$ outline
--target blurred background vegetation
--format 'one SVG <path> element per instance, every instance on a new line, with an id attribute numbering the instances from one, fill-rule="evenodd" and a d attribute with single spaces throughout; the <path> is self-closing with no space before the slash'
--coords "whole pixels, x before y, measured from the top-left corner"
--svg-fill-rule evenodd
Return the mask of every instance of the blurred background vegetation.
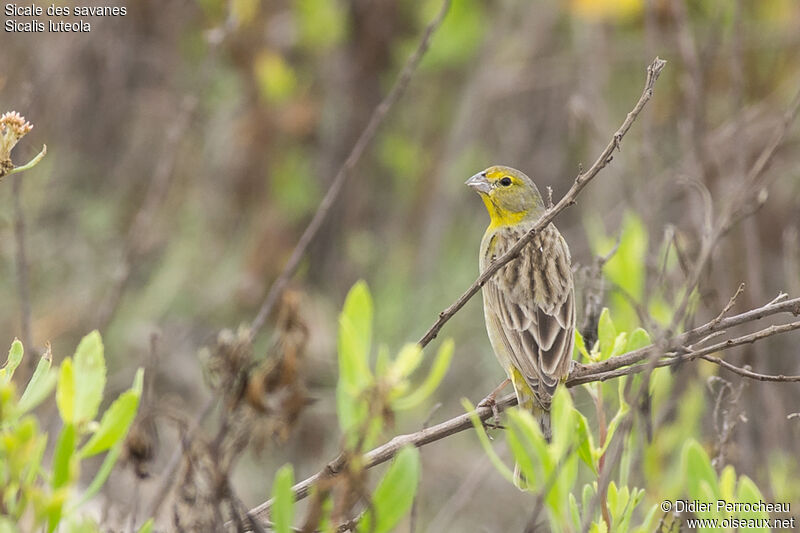
<path id="1" fill-rule="evenodd" d="M 25 221 L 31 318 L 26 334 L 19 305 L 11 183 L 0 183 L 0 347 L 22 337 L 27 350 L 50 341 L 58 363 L 88 331 L 99 327 L 105 343 L 110 400 L 129 387 L 136 369 L 149 361 L 154 333 L 159 362 L 149 375 L 159 407 L 189 422 L 210 395 L 197 350 L 212 343 L 218 331 L 251 321 L 334 175 L 439 5 L 439 0 L 205 0 L 168 2 L 137 0 L 122 18 L 93 19 L 91 34 L 3 34 L 0 58 L 0 110 L 18 110 L 36 126 L 15 151 L 17 161 L 28 161 L 46 142 L 48 157 L 24 176 L 20 199 Z M 276 468 L 290 460 L 299 480 L 317 471 L 341 446 L 335 414 L 337 312 L 356 279 L 366 279 L 375 301 L 375 339 L 395 353 L 404 343 L 416 340 L 477 275 L 477 250 L 487 219 L 481 202 L 461 184 L 474 172 L 496 162 L 520 168 L 560 198 L 582 165 L 589 166 L 641 92 L 645 66 L 657 55 L 670 61 L 652 101 L 609 166 L 557 222 L 571 249 L 581 295 L 587 289 L 581 271 L 622 236 L 623 244 L 606 267 L 605 300 L 621 330 L 667 322 L 682 282 L 681 255 L 695 257 L 707 211 L 704 189 L 717 205 L 725 200 L 776 129 L 799 84 L 800 4 L 792 0 L 549 0 L 456 0 L 411 83 L 354 171 L 292 283 L 293 294 L 300 294 L 299 314 L 309 333 L 304 372 L 312 403 L 284 438 L 267 440 L 237 463 L 233 483 L 249 507 L 266 499 Z M 742 281 L 748 285 L 733 310 L 762 306 L 780 291 L 800 296 L 800 128 L 794 127 L 771 165 L 769 195 L 761 209 L 733 229 L 718 246 L 695 299 L 696 322 L 716 316 Z M 498 476 L 469 431 L 423 449 L 417 516 L 417 531 L 516 531 L 524 526 L 526 496 Z M 769 500 L 800 503 L 800 424 L 785 417 L 799 410 L 796 384 L 746 383 L 738 406 L 746 420 L 736 425 L 725 460 L 754 479 Z M 649 505 L 681 482 L 672 477 L 682 442 L 692 435 L 711 450 L 715 444 L 712 407 L 717 394 L 705 381 L 717 368 L 701 363 L 680 368 L 669 398 L 652 417 L 661 437 L 647 445 L 634 484 L 646 488 Z M 445 327 L 457 346 L 452 365 L 435 397 L 394 421 L 397 433 L 418 430 L 437 404 L 434 420 L 460 414 L 463 395 L 477 402 L 504 378 L 487 341 L 478 297 Z M 796 334 L 733 350 L 726 357 L 770 374 L 800 374 Z M 153 471 L 158 473 L 179 441 L 174 424 L 160 422 Z M 108 501 L 124 507 L 132 477 L 113 475 L 105 491 Z M 256 339 L 255 353 L 262 356 L 272 341 L 268 330 Z M 156 474 L 139 485 L 146 499 L 160 482 Z M 585 394 L 575 394 L 576 408 L 592 408 Z"/>

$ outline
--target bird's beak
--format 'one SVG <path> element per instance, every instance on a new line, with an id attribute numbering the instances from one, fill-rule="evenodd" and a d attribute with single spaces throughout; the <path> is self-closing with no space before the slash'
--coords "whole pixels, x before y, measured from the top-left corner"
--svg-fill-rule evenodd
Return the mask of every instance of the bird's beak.
<path id="1" fill-rule="evenodd" d="M 465 182 L 465 184 L 477 192 L 481 194 L 488 194 L 491 189 L 491 183 L 487 180 L 485 172 L 481 172 L 474 175 Z"/>

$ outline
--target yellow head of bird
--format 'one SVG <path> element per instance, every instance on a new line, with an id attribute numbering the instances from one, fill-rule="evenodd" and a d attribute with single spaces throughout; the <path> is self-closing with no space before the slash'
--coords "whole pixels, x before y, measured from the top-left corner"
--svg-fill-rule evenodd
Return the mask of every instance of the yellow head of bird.
<path id="1" fill-rule="evenodd" d="M 481 197 L 485 204 L 491 219 L 490 227 L 513 226 L 524 220 L 538 218 L 543 212 L 545 207 L 540 194 L 536 186 L 530 178 L 522 172 L 513 168 L 496 165 L 476 174 L 466 181 L 466 185 L 476 191 Z"/>

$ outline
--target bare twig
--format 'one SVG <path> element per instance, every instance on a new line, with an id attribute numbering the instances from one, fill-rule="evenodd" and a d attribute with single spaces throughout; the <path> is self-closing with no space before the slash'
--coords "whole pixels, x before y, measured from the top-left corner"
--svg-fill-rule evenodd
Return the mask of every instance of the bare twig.
<path id="1" fill-rule="evenodd" d="M 719 323 L 722 319 L 734 305 L 737 299 L 743 291 L 746 283 L 741 282 L 737 289 L 737 290 L 719 314 L 711 323 L 715 324 Z"/>
<path id="2" fill-rule="evenodd" d="M 25 234 L 25 215 L 21 199 L 23 183 L 22 176 L 15 176 L 12 187 L 14 222 L 14 231 L 16 264 L 17 286 L 20 314 L 21 333 L 23 345 L 28 349 L 32 349 L 31 326 L 31 309 L 28 279 L 28 265 Z M 29 358 L 30 362 L 34 362 L 35 358 Z"/>
<path id="3" fill-rule="evenodd" d="M 700 358 L 718 365 L 732 372 L 744 377 L 758 381 L 775 382 L 800 382 L 800 376 L 770 375 L 757 373 L 752 371 L 747 368 L 742 368 L 716 357 L 708 355 L 704 355 Z"/>
<path id="4" fill-rule="evenodd" d="M 270 287 L 263 303 L 251 325 L 251 336 L 255 337 L 263 326 L 267 318 L 290 280 L 295 273 L 309 245 L 316 235 L 347 179 L 360 159 L 364 151 L 373 139 L 379 127 L 395 103 L 404 93 L 422 58 L 430 45 L 432 35 L 441 25 L 450 7 L 451 0 L 444 0 L 441 8 L 437 15 L 427 26 L 415 51 L 408 59 L 391 90 L 373 111 L 369 120 L 346 159 L 338 171 L 315 213 L 292 252 L 283 270 Z"/>
<path id="5" fill-rule="evenodd" d="M 519 255 L 520 251 L 526 245 L 562 211 L 568 207 L 575 204 L 577 196 L 583 189 L 613 158 L 613 151 L 619 148 L 622 139 L 647 103 L 652 97 L 654 85 L 667 62 L 657 57 L 647 68 L 647 75 L 644 89 L 638 101 L 614 135 L 609 143 L 594 163 L 587 171 L 579 173 L 572 186 L 553 208 L 546 211 L 533 228 L 516 242 L 508 251 L 491 263 L 469 288 L 450 306 L 439 314 L 438 318 L 418 342 L 423 348 L 434 339 L 446 322 L 450 320 L 481 288 L 499 269 Z"/>

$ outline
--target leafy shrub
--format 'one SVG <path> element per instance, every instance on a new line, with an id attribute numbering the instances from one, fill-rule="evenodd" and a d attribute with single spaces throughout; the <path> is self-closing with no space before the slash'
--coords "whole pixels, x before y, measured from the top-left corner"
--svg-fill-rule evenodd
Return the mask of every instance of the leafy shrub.
<path id="1" fill-rule="evenodd" d="M 11 533 L 45 526 L 50 533 L 60 526 L 63 531 L 99 531 L 97 523 L 79 513 L 80 507 L 97 494 L 109 476 L 120 454 L 128 430 L 136 414 L 142 390 L 143 370 L 138 370 L 131 388 L 119 395 L 103 413 L 99 413 L 106 381 L 106 369 L 102 339 L 95 330 L 81 340 L 72 358 L 66 358 L 58 368 L 52 368 L 52 357 L 49 347 L 41 358 L 22 395 L 18 396 L 12 377 L 24 358 L 24 347 L 18 339 L 13 342 L 5 365 L 0 371 L 0 488 L 2 499 L 0 506 L 0 531 Z M 62 424 L 50 461 L 44 461 L 49 436 L 32 410 L 52 396 L 53 389 Z M 78 492 L 81 461 L 105 452 L 104 461 L 88 487 Z"/>

